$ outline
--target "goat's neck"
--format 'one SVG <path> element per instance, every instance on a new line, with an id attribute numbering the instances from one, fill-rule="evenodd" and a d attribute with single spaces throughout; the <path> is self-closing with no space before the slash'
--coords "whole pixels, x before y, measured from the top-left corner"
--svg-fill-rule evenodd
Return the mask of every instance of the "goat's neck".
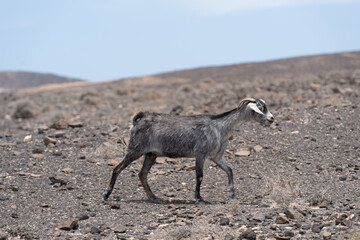
<path id="1" fill-rule="evenodd" d="M 220 132 L 222 141 L 223 140 L 227 140 L 230 136 L 236 126 L 241 122 L 246 121 L 246 118 L 244 112 L 239 109 L 235 109 L 233 110 L 228 112 L 220 115 L 218 116 L 220 117 L 215 120 L 216 125 Z"/>

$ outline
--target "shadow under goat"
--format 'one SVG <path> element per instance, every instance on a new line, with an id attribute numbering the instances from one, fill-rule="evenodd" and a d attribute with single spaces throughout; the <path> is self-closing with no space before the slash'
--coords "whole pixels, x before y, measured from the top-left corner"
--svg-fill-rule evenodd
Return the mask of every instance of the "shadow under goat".
<path id="1" fill-rule="evenodd" d="M 274 121 L 274 117 L 268 110 L 264 100 L 260 99 L 246 98 L 241 100 L 238 107 L 222 114 L 214 115 L 206 114 L 186 116 L 180 116 L 169 114 L 142 112 L 137 113 L 132 120 L 132 126 L 130 132 L 130 138 L 124 159 L 114 168 L 109 185 L 103 196 L 104 200 L 108 199 L 113 190 L 117 177 L 129 164 L 145 155 L 144 163 L 139 174 L 140 181 L 150 200 L 155 201 L 159 200 L 152 192 L 147 181 L 147 176 L 157 157 L 181 158 L 183 157 L 196 159 L 196 183 L 195 194 L 196 202 L 204 202 L 200 194 L 200 187 L 203 177 L 203 167 L 206 159 L 210 159 L 226 172 L 228 177 L 229 191 L 229 197 L 234 198 L 235 196 L 233 182 L 233 175 L 232 170 L 223 159 L 223 156 L 229 141 L 229 138 L 238 123 L 253 120 L 263 125 L 269 126 Z"/>

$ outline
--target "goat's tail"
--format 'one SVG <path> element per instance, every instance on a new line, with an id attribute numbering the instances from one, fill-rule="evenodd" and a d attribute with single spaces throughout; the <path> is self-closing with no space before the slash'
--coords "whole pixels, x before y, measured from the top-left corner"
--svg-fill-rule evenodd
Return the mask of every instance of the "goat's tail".
<path id="1" fill-rule="evenodd" d="M 137 125 L 137 124 L 145 115 L 145 113 L 143 112 L 138 112 L 132 119 L 131 124 L 131 128 Z"/>

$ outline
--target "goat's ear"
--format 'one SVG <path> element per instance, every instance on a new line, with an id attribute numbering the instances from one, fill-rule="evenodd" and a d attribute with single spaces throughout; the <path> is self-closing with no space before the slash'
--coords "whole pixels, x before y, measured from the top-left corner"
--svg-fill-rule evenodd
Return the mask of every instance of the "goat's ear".
<path id="1" fill-rule="evenodd" d="M 257 107 L 256 103 L 249 103 L 247 106 L 254 111 L 258 113 L 263 115 L 264 113 Z"/>

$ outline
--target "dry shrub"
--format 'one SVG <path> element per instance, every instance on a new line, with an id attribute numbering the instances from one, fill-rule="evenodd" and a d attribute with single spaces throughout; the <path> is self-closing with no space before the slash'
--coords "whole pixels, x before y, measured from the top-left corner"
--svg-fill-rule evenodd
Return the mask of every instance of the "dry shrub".
<path id="1" fill-rule="evenodd" d="M 98 94 L 94 92 L 89 91 L 84 93 L 80 96 L 80 100 L 84 102 L 84 103 L 88 105 L 92 105 L 95 106 L 99 104 L 100 100 L 100 98 Z"/>
<path id="2" fill-rule="evenodd" d="M 13 114 L 13 117 L 17 119 L 21 118 L 23 119 L 27 119 L 35 117 L 38 115 L 38 110 L 34 103 L 31 101 L 23 101 L 21 102 L 20 102 L 16 105 L 15 110 Z"/>
<path id="3" fill-rule="evenodd" d="M 283 176 L 279 173 L 271 175 L 271 177 L 263 175 L 265 182 L 265 191 L 262 195 L 267 198 L 276 206 L 284 207 L 289 207 L 290 204 L 294 202 L 297 198 L 301 197 L 301 193 L 299 183 L 290 177 Z"/>
<path id="4" fill-rule="evenodd" d="M 220 225 L 209 224 L 210 217 L 202 219 L 192 225 L 181 226 L 177 227 L 171 227 L 164 229 L 156 230 L 150 239 L 165 240 L 192 240 L 219 239 L 224 239 L 227 234 L 235 236 L 239 234 L 234 230 L 229 230 L 228 228 L 224 229 L 219 226 Z"/>

